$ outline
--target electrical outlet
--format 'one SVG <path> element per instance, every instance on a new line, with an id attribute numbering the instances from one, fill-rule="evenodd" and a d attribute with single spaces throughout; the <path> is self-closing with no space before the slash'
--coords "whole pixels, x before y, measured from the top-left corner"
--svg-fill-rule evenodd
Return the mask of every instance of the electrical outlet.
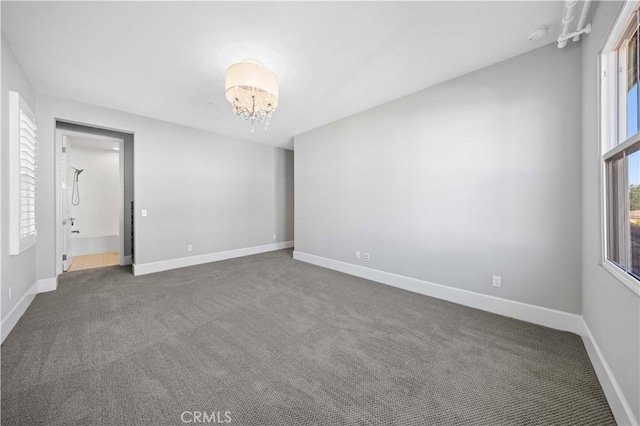
<path id="1" fill-rule="evenodd" d="M 493 279 L 493 286 L 496 287 L 501 287 L 501 276 L 495 276 L 494 274 Z"/>
<path id="2" fill-rule="evenodd" d="M 193 245 L 191 244 L 188 245 L 188 250 L 189 252 L 193 251 Z"/>
<path id="3" fill-rule="evenodd" d="M 12 298 L 12 287 L 9 287 L 8 290 L 8 296 L 10 302 Z"/>
<path id="4" fill-rule="evenodd" d="M 370 261 L 370 255 L 369 253 L 365 253 L 364 256 L 364 260 L 366 261 Z"/>
<path id="5" fill-rule="evenodd" d="M 277 239 L 276 234 L 273 234 L 273 240 L 276 240 Z"/>
<path id="6" fill-rule="evenodd" d="M 361 258 L 361 254 L 360 251 L 355 251 L 355 258 L 359 260 Z"/>
<path id="7" fill-rule="evenodd" d="M 143 217 L 147 217 L 147 211 L 148 210 L 144 209 L 142 210 L 141 211 L 141 216 Z"/>

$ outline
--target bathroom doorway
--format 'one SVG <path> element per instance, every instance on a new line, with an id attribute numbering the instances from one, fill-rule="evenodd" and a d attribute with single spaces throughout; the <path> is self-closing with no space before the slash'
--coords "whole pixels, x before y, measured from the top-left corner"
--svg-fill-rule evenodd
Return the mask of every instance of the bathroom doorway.
<path id="1" fill-rule="evenodd" d="M 132 135 L 120 135 L 114 132 L 66 123 L 57 123 L 56 138 L 59 145 L 58 177 L 60 181 L 57 207 L 58 219 L 57 233 L 58 239 L 58 273 L 111 266 L 132 264 L 132 224 L 130 219 L 127 225 L 126 216 L 127 197 L 132 201 L 132 181 L 132 170 L 127 171 L 125 166 L 126 152 L 133 153 L 132 146 L 127 147 L 126 138 L 132 143 Z"/>

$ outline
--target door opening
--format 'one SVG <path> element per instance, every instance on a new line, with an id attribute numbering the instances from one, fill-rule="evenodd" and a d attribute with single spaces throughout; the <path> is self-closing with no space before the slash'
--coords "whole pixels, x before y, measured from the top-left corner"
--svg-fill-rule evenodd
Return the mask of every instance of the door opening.
<path id="1" fill-rule="evenodd" d="M 57 209 L 56 230 L 57 244 L 56 263 L 58 273 L 118 265 L 128 265 L 132 263 L 133 242 L 130 206 L 133 201 L 132 158 L 125 158 L 133 154 L 133 146 L 127 146 L 127 142 L 133 143 L 133 135 L 65 123 L 57 122 L 56 139 L 58 154 L 57 169 Z"/>

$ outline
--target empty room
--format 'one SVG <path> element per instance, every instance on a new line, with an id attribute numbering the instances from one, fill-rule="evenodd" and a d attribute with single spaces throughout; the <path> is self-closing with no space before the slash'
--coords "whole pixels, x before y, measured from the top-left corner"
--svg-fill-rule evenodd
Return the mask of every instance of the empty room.
<path id="1" fill-rule="evenodd" d="M 1 425 L 395 425 L 640 425 L 640 1 L 77 1 L 1 1 L 0 292 Z"/>

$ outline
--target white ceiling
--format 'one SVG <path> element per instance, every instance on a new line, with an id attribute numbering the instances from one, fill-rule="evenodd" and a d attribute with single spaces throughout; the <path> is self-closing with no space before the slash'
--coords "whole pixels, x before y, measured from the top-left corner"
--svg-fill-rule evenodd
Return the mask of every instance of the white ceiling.
<path id="1" fill-rule="evenodd" d="M 30 2 L 2 2 L 2 30 L 28 77 L 39 92 L 212 131 L 240 138 L 292 149 L 294 135 L 550 43 L 557 37 L 564 2 L 553 1 L 451 2 Z M 248 123 L 237 121 L 224 97 L 224 72 L 227 66 L 246 58 L 259 60 L 276 72 L 280 80 L 280 102 L 268 131 L 258 127 L 252 135 Z M 537 42 L 526 41 L 526 33 L 541 25 L 551 26 L 549 36 Z"/>

